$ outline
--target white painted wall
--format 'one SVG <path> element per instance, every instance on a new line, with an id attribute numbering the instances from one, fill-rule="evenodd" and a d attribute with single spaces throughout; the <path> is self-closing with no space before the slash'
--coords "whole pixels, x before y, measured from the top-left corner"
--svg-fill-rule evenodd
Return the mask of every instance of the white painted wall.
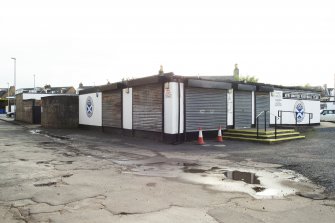
<path id="1" fill-rule="evenodd" d="M 126 129 L 132 129 L 132 88 L 125 88 L 127 89 L 123 89 L 122 97 L 123 109 L 123 128 Z"/>
<path id="2" fill-rule="evenodd" d="M 84 125 L 98 126 L 102 126 L 102 94 L 103 93 L 99 92 L 97 93 L 93 93 L 89 94 L 79 95 L 79 124 Z M 93 102 L 93 112 L 91 117 L 88 116 L 86 112 L 86 104 L 88 97 L 91 97 Z"/>
<path id="3" fill-rule="evenodd" d="M 178 83 L 176 82 L 168 82 L 170 83 L 165 83 L 164 98 L 164 133 L 171 134 L 177 134 L 178 132 Z M 180 129 L 179 127 L 180 133 L 183 133 L 184 129 L 184 84 L 180 82 Z"/>
<path id="4" fill-rule="evenodd" d="M 251 116 L 252 120 L 252 124 L 255 124 L 255 93 L 256 92 L 252 91 L 252 118 Z"/>
<path id="5" fill-rule="evenodd" d="M 274 115 L 278 116 L 278 112 L 279 110 L 286 111 L 295 111 L 295 107 L 296 103 L 300 101 L 304 104 L 305 109 L 303 110 L 306 112 L 313 113 L 313 118 L 311 119 L 311 123 L 320 123 L 320 101 L 308 100 L 287 99 L 283 99 L 282 95 L 283 91 L 275 91 L 270 93 L 270 111 L 272 115 L 270 115 L 270 124 L 275 124 L 275 119 Z M 282 124 L 295 124 L 295 114 L 293 113 L 283 113 L 282 122 Z M 309 123 L 309 119 L 308 114 L 305 114 L 303 119 L 300 123 L 299 121 L 298 124 L 307 124 Z M 276 123 L 280 123 L 280 119 L 278 119 Z"/>
<path id="6" fill-rule="evenodd" d="M 232 126 L 234 124 L 233 121 L 233 102 L 234 104 L 233 99 L 233 89 L 229 89 L 227 93 L 227 112 L 228 110 L 227 115 L 227 124 L 228 126 Z"/>

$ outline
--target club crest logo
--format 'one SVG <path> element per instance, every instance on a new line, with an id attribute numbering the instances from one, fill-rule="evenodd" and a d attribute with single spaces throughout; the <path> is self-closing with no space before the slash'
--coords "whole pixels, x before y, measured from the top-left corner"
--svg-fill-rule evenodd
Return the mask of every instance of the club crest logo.
<path id="1" fill-rule="evenodd" d="M 304 120 L 305 112 L 305 106 L 303 102 L 301 101 L 297 101 L 294 106 L 294 119 L 296 116 L 297 120 L 297 123 L 299 123 L 303 121 Z"/>
<path id="2" fill-rule="evenodd" d="M 86 113 L 89 118 L 92 117 L 94 109 L 94 107 L 93 100 L 91 96 L 88 96 L 86 100 Z"/>

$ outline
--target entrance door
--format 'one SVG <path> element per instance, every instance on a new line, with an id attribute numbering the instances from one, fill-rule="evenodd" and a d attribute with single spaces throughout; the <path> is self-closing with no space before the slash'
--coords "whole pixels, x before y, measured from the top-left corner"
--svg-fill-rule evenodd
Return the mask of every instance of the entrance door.
<path id="1" fill-rule="evenodd" d="M 267 111 L 266 116 L 267 128 L 270 124 L 270 94 L 267 92 L 256 92 L 256 110 L 255 119 L 262 111 L 266 110 Z M 265 121 L 265 117 L 264 113 L 259 116 L 259 128 L 264 128 Z M 255 124 L 257 124 L 256 121 L 258 120 L 255 120 Z"/>
<path id="2" fill-rule="evenodd" d="M 117 90 L 116 91 L 104 92 L 102 94 L 102 125 L 106 127 L 110 127 L 121 128 L 122 116 L 121 114 L 122 112 L 121 91 Z"/>
<path id="3" fill-rule="evenodd" d="M 226 128 L 227 124 L 227 90 L 218 89 L 196 88 L 190 87 L 186 89 L 185 93 L 186 113 L 186 132 L 193 132 L 198 131 L 198 128 L 202 128 L 204 130 L 217 130 L 220 124 L 222 128 Z"/>
<path id="4" fill-rule="evenodd" d="M 235 128 L 251 128 L 252 122 L 252 92 L 250 91 L 235 91 L 234 94 L 234 112 L 235 122 L 234 124 Z"/>
<path id="5" fill-rule="evenodd" d="M 153 84 L 151 85 L 147 85 L 143 86 L 133 87 L 133 129 L 138 130 L 151 131 L 158 132 L 162 132 L 163 108 L 163 101 L 162 84 Z"/>
<path id="6" fill-rule="evenodd" d="M 41 124 L 41 106 L 34 106 L 32 107 L 33 117 L 33 124 Z"/>

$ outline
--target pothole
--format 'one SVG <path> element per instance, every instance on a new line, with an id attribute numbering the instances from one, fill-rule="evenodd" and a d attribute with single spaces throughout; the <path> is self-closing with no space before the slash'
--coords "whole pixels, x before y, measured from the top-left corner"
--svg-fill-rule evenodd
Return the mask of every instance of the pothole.
<path id="1" fill-rule="evenodd" d="M 61 177 L 66 178 L 68 178 L 74 175 L 72 174 L 66 174 Z"/>
<path id="2" fill-rule="evenodd" d="M 147 183 L 146 186 L 151 187 L 155 187 L 156 185 L 156 183 Z"/>
<path id="3" fill-rule="evenodd" d="M 255 173 L 248 172 L 234 171 L 227 171 L 223 173 L 226 177 L 226 178 L 237 181 L 242 181 L 249 184 L 260 184 L 260 181 Z"/>
<path id="4" fill-rule="evenodd" d="M 18 159 L 21 161 L 29 161 L 26 159 Z"/>
<path id="5" fill-rule="evenodd" d="M 47 133 L 46 135 L 50 137 L 62 140 L 68 140 L 71 138 L 64 136 L 60 136 Z"/>
<path id="6" fill-rule="evenodd" d="M 36 164 L 49 164 L 51 162 L 49 161 L 40 161 L 36 162 Z"/>
<path id="7" fill-rule="evenodd" d="M 74 157 L 75 155 L 76 154 L 68 153 L 67 152 L 62 154 L 62 155 L 66 157 Z"/>
<path id="8" fill-rule="evenodd" d="M 185 168 L 182 170 L 186 173 L 204 173 L 208 170 L 201 169 L 191 168 L 193 169 Z"/>
<path id="9" fill-rule="evenodd" d="M 39 143 L 39 144 L 43 145 L 52 144 L 54 142 L 44 141 Z"/>
<path id="10" fill-rule="evenodd" d="M 117 214 L 120 215 L 126 215 L 124 216 L 129 215 L 135 215 L 139 213 L 136 213 L 124 212 L 121 212 Z"/>
<path id="11" fill-rule="evenodd" d="M 188 167 L 200 166 L 198 165 L 200 164 L 195 163 L 183 163 L 183 166 Z"/>
<path id="12" fill-rule="evenodd" d="M 46 183 L 34 184 L 35 187 L 43 187 L 52 186 L 57 184 L 57 182 L 50 182 Z"/>
<path id="13" fill-rule="evenodd" d="M 298 192 L 297 191 L 296 195 L 307 198 L 314 200 L 323 200 L 327 199 L 327 196 L 323 194 L 310 193 Z"/>
<path id="14" fill-rule="evenodd" d="M 75 161 L 60 161 L 63 163 L 67 164 L 71 164 Z"/>

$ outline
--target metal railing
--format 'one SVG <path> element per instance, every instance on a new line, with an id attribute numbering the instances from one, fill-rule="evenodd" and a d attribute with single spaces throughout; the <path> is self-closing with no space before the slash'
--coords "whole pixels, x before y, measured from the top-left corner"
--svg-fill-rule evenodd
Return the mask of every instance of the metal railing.
<path id="1" fill-rule="evenodd" d="M 256 120 L 257 134 L 257 138 L 259 138 L 259 119 L 263 114 L 264 116 L 264 131 L 266 134 L 267 130 L 267 118 L 266 114 L 269 112 L 269 114 L 275 116 L 275 124 L 274 128 L 275 132 L 275 139 L 277 139 L 277 116 L 274 115 L 268 111 L 266 110 L 265 110 L 261 112 L 256 116 Z M 270 123 L 270 120 L 269 121 Z"/>
<path id="2" fill-rule="evenodd" d="M 266 132 L 266 112 L 268 111 L 265 110 L 261 112 L 256 116 L 256 120 L 257 134 L 257 138 L 259 138 L 259 117 L 263 114 L 265 113 L 265 120 L 264 118 L 265 122 L 265 125 L 264 123 L 265 129 Z"/>
<path id="3" fill-rule="evenodd" d="M 298 118 L 297 119 L 298 115 L 298 112 L 290 111 L 286 111 L 278 110 L 278 116 L 280 119 L 280 125 L 283 125 L 282 121 L 283 117 L 283 113 L 291 113 L 295 114 L 295 123 L 296 127 L 298 124 L 298 120 L 297 122 Z M 313 119 L 313 113 L 305 112 L 303 113 L 308 114 L 309 120 L 309 125 L 311 125 L 311 119 Z"/>

